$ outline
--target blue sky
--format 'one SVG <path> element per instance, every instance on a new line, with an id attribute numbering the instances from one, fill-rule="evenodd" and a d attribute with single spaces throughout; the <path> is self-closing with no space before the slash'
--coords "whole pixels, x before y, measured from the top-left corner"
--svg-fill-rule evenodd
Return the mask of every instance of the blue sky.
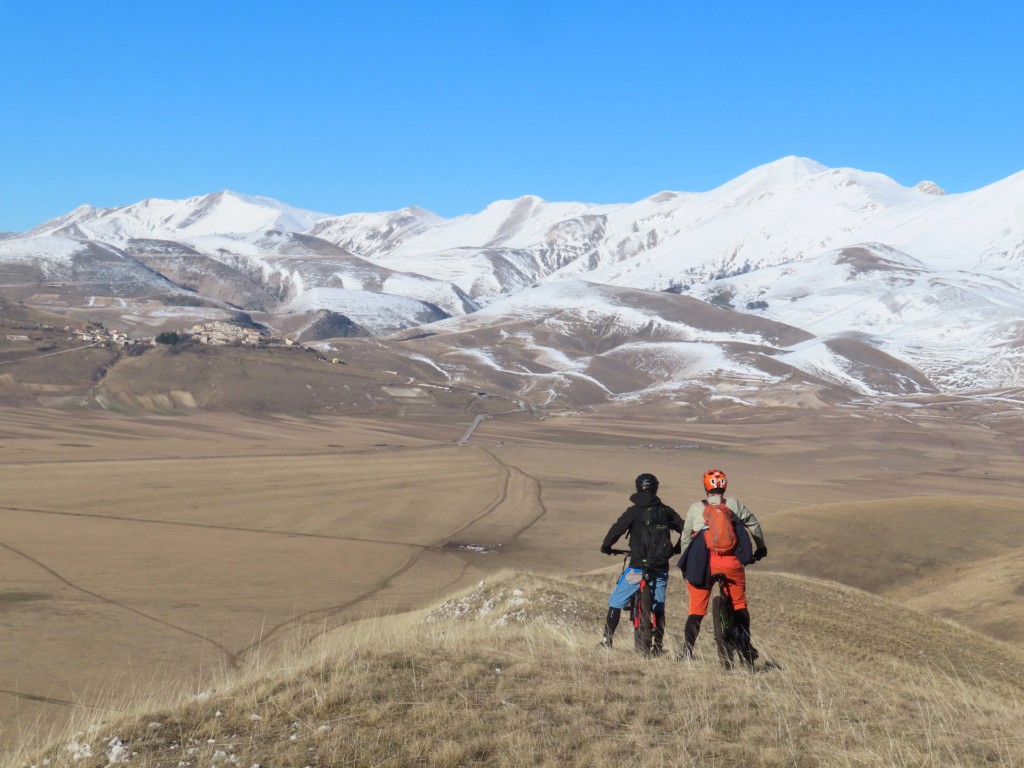
<path id="1" fill-rule="evenodd" d="M 392 209 L 415 203 L 446 216 L 477 211 L 493 200 L 533 193 L 552 200 L 626 203 L 665 189 L 707 190 L 753 167 L 792 154 L 888 174 L 905 185 L 931 178 L 950 192 L 972 190 L 1024 169 L 1024 11 L 1018 3 L 878 2 L 587 2 L 527 1 L 403 2 L 34 2 L 0 0 L 0 230 L 20 231 L 86 202 L 106 208 L 152 197 L 181 198 L 228 188 L 330 213 Z"/>

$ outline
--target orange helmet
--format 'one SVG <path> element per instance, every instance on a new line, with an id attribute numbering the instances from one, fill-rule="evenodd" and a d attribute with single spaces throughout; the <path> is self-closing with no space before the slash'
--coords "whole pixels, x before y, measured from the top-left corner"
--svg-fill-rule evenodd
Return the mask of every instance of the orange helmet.
<path id="1" fill-rule="evenodd" d="M 725 473 L 718 469 L 710 469 L 703 474 L 703 485 L 707 493 L 724 493 L 727 485 L 727 478 Z"/>

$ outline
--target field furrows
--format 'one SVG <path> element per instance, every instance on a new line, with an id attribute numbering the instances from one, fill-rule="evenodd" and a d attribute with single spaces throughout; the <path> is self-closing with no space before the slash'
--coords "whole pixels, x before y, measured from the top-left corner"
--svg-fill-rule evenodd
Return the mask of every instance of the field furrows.
<path id="1" fill-rule="evenodd" d="M 483 460 L 473 472 L 477 488 L 490 487 L 489 498 L 477 492 L 455 504 L 452 497 L 440 501 L 448 525 L 436 526 L 429 540 L 415 540 L 425 531 L 416 529 L 417 536 L 403 537 L 391 526 L 386 526 L 389 535 L 374 537 L 282 526 L 266 527 L 164 517 L 165 510 L 151 517 L 119 513 L 125 505 L 113 505 L 108 512 L 10 504 L 1 506 L 9 529 L 20 531 L 22 540 L 0 542 L 2 549 L 42 572 L 33 582 L 52 604 L 74 598 L 45 586 L 47 581 L 71 591 L 86 611 L 90 603 L 123 614 L 117 624 L 148 623 L 167 633 L 183 635 L 215 650 L 222 664 L 235 668 L 265 644 L 296 635 L 307 638 L 359 616 L 408 609 L 424 602 L 423 595 L 440 597 L 466 582 L 483 565 L 490 570 L 501 565 L 491 556 L 452 545 L 484 543 L 493 551 L 513 542 L 546 514 L 539 479 L 482 448 L 462 448 L 456 462 L 465 467 L 468 454 Z M 286 556 L 268 570 L 287 581 L 293 603 L 282 606 L 280 584 L 273 575 L 265 581 L 263 595 L 258 584 L 246 588 L 248 608 L 236 605 L 225 611 L 233 615 L 218 620 L 217 615 L 242 585 L 225 589 L 195 583 L 183 587 L 190 595 L 190 601 L 178 601 L 165 589 L 146 590 L 106 572 L 71 543 L 86 547 L 110 540 L 134 541 L 138 550 L 190 548 L 210 536 L 219 537 L 193 551 L 200 559 L 222 557 L 224 552 L 241 551 L 259 559 L 273 556 L 280 540 L 298 549 L 315 544 L 321 554 L 311 557 L 315 563 L 330 561 L 355 567 L 335 569 L 336 587 L 316 590 L 299 599 L 305 578 L 280 573 L 288 569 Z M 41 690 L 6 685 L 0 692 L 19 700 L 60 707 L 90 703 L 78 697 L 56 695 L 51 689 Z M 78 496 L 82 508 L 101 506 L 87 495 Z M 357 453 L 389 461 L 379 450 Z M 238 644 L 240 632 L 251 636 L 257 626 L 256 637 Z M 56 493 L 52 501 L 69 503 L 68 496 Z M 61 468 L 80 478 L 78 471 L 62 463 Z M 100 466 L 121 466 L 118 462 L 89 462 Z M 220 455 L 217 461 L 228 467 L 232 460 Z M 174 573 L 164 573 L 160 579 L 174 582 Z M 217 507 L 212 499 L 201 507 Z M 108 553 L 117 558 L 117 546 Z M 3 665 L 10 672 L 17 666 Z"/>

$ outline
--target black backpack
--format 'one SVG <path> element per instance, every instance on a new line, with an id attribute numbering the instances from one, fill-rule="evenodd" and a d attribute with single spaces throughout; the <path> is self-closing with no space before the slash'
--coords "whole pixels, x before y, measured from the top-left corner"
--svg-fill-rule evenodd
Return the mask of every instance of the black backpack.
<path id="1" fill-rule="evenodd" d="M 669 510 L 662 505 L 643 508 L 631 527 L 630 536 L 631 557 L 652 566 L 665 567 L 673 553 L 673 544 L 671 540 L 670 515 Z"/>

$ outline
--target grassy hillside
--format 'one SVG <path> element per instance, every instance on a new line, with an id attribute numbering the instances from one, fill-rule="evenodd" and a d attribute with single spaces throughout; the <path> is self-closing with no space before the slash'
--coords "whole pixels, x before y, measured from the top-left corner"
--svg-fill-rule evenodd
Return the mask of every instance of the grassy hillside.
<path id="1" fill-rule="evenodd" d="M 130 766 L 374 766 L 610 766 L 614 765 L 889 766 L 1007 766 L 1023 764 L 1024 660 L 1010 647 L 938 619 L 906 610 L 890 601 L 829 582 L 781 574 L 751 573 L 754 641 L 779 669 L 725 672 L 717 666 L 709 630 L 700 638 L 696 662 L 681 662 L 670 656 L 645 661 L 630 651 L 627 633 L 620 629 L 618 647 L 610 653 L 595 648 L 599 620 L 614 571 L 567 579 L 506 573 L 423 612 L 368 620 L 320 635 L 313 626 L 302 646 L 268 652 L 243 671 L 181 691 L 118 700 L 107 714 L 88 713 L 72 731 L 5 759 L 3 765 L 107 766 L 125 758 Z M 670 603 L 670 635 L 677 641 L 682 610 Z"/>
<path id="2" fill-rule="evenodd" d="M 829 579 L 897 599 L 901 603 L 956 621 L 1001 639 L 1024 645 L 1024 546 L 1019 532 L 1024 528 L 1024 499 L 978 496 L 934 496 L 812 506 L 789 510 L 772 516 L 768 524 L 771 556 L 767 567 Z"/>

